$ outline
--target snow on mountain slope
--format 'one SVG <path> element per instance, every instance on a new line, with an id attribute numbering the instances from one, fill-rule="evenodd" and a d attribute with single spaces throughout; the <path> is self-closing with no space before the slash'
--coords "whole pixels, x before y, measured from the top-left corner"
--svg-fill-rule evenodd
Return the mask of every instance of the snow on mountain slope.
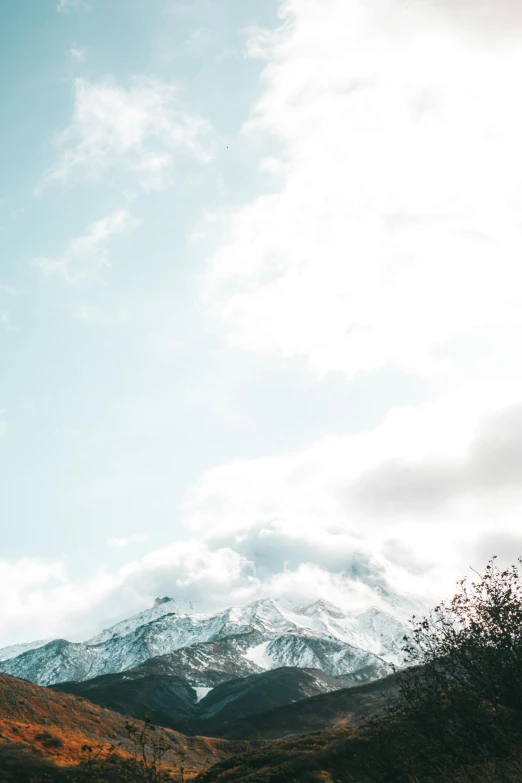
<path id="1" fill-rule="evenodd" d="M 404 637 L 409 634 L 409 627 L 399 618 L 375 606 L 372 606 L 355 616 L 357 626 L 367 639 L 374 645 L 371 649 L 383 659 L 398 664 L 403 660 L 402 648 L 404 644 Z"/>
<path id="2" fill-rule="evenodd" d="M 353 617 L 332 604 L 323 600 L 319 600 L 300 609 L 299 615 L 301 619 L 306 618 L 310 624 L 310 629 L 318 633 L 329 635 L 350 645 L 377 652 L 372 643 L 361 630 Z"/>
<path id="3" fill-rule="evenodd" d="M 320 669 L 332 675 L 348 674 L 366 666 L 380 671 L 384 661 L 399 661 L 402 638 L 408 629 L 404 622 L 394 613 L 371 607 L 357 614 L 348 613 L 324 601 L 317 601 L 306 606 L 290 609 L 270 598 L 209 615 L 183 613 L 171 599 L 160 599 L 153 608 L 116 624 L 84 643 L 73 643 L 63 640 L 23 646 L 21 652 L 8 648 L 0 652 L 0 671 L 44 685 L 48 685 L 71 680 L 83 680 L 104 674 L 121 672 L 138 666 L 146 661 L 182 650 L 188 650 L 186 665 L 193 672 L 213 668 L 211 645 L 224 640 L 234 639 L 224 652 L 217 653 L 216 668 L 223 671 L 223 658 L 229 657 L 239 676 L 282 666 Z M 202 687 L 212 684 L 205 680 L 195 683 Z"/>
<path id="4" fill-rule="evenodd" d="M 156 674 L 171 674 L 182 676 L 195 687 L 212 687 L 235 678 L 240 678 L 266 670 L 267 665 L 260 666 L 248 658 L 250 649 L 256 649 L 263 637 L 255 630 L 246 633 L 211 642 L 197 643 L 162 656 L 150 659 L 141 664 L 135 669 Z"/>
<path id="5" fill-rule="evenodd" d="M 161 618 L 166 615 L 175 615 L 179 614 L 179 610 L 175 601 L 171 599 L 156 599 L 154 607 L 146 610 L 130 618 L 128 618 L 105 630 L 96 636 L 86 642 L 86 644 L 95 645 L 100 644 L 113 638 L 125 636 L 141 627 Z"/>
<path id="6" fill-rule="evenodd" d="M 49 643 L 50 640 L 41 640 L 34 642 L 14 645 L 0 649 L 0 662 L 14 658 L 25 652 L 39 648 Z"/>
<path id="7" fill-rule="evenodd" d="M 239 632 L 247 628 L 251 628 L 265 634 L 283 633 L 294 630 L 297 624 L 285 616 L 284 610 L 272 599 L 264 599 L 242 607 L 238 607 L 227 610 L 224 614 L 225 620 L 222 631 L 223 636 Z"/>
<path id="8" fill-rule="evenodd" d="M 270 660 L 270 669 L 282 667 L 291 667 L 319 669 L 331 675 L 349 674 L 370 665 L 377 663 L 379 659 L 372 653 L 352 646 L 331 637 L 312 637 L 308 635 L 287 634 L 278 637 L 268 644 L 265 655 Z"/>
<path id="9" fill-rule="evenodd" d="M 266 669 L 270 667 L 270 660 L 267 654 L 267 649 L 270 644 L 270 640 L 264 641 L 259 644 L 252 647 L 246 652 L 244 656 L 246 660 L 250 661 L 262 669 Z"/>
<path id="10" fill-rule="evenodd" d="M 42 685 L 48 685 L 69 680 L 78 680 L 96 676 L 96 666 L 97 662 L 96 651 L 81 643 L 72 643 L 65 640 L 55 640 L 39 648 L 26 651 L 14 658 L 9 659 L 0 663 L 0 671 L 4 673 Z"/>

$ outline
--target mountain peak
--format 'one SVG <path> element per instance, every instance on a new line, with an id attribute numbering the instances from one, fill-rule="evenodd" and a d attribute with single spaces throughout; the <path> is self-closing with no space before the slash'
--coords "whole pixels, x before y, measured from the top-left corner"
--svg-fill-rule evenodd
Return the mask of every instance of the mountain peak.
<path id="1" fill-rule="evenodd" d="M 371 604 L 362 610 L 358 612 L 356 616 L 361 619 L 366 618 L 366 619 L 375 618 L 389 618 L 394 620 L 398 619 L 394 614 L 387 609 L 382 608 L 374 604 Z"/>
<path id="2" fill-rule="evenodd" d="M 253 602 L 250 606 L 255 606 L 257 607 L 262 606 L 266 606 L 275 608 L 279 609 L 277 602 L 274 598 L 270 597 L 266 597 L 268 598 L 259 599 Z"/>
<path id="3" fill-rule="evenodd" d="M 171 598 L 167 596 L 168 597 L 159 598 L 159 597 L 155 599 L 153 606 L 153 608 L 156 608 L 161 605 L 167 603 L 172 602 L 174 599 Z"/>
<path id="4" fill-rule="evenodd" d="M 321 613 L 325 613 L 334 617 L 344 617 L 346 613 L 342 611 L 339 607 L 324 599 L 319 599 L 310 604 L 303 606 L 301 610 L 303 614 L 310 615 L 315 615 Z"/>
<path id="5" fill-rule="evenodd" d="M 220 611 L 214 614 L 189 613 L 179 607 L 177 601 L 166 596 L 157 598 L 153 606 L 106 629 L 83 644 L 55 640 L 43 646 L 39 643 L 0 650 L 0 671 L 47 685 L 67 680 L 82 680 L 105 674 L 128 670 L 158 656 L 170 655 L 181 649 L 199 651 L 192 665 L 193 676 L 216 667 L 213 661 L 217 653 L 211 645 L 227 641 L 232 670 L 236 672 L 273 668 L 284 665 L 323 669 L 331 673 L 343 674 L 353 672 L 355 665 L 365 666 L 377 656 L 385 660 L 401 662 L 403 640 L 408 628 L 393 609 L 389 612 L 374 605 L 357 612 L 345 611 L 324 598 L 289 608 L 290 598 L 265 597 L 245 605 Z"/>

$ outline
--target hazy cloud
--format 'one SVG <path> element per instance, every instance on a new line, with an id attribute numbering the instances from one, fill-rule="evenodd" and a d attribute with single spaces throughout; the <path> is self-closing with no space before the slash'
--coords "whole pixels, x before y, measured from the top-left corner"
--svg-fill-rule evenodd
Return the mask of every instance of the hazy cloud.
<path id="1" fill-rule="evenodd" d="M 0 311 L 0 326 L 4 331 L 11 332 L 17 331 L 17 327 L 12 322 L 10 314 L 6 311 Z"/>
<path id="2" fill-rule="evenodd" d="M 119 549 L 125 548 L 131 545 L 142 543 L 148 540 L 148 535 L 136 533 L 126 537 L 110 537 L 107 541 L 107 545 L 114 548 Z"/>
<path id="3" fill-rule="evenodd" d="M 130 317 L 128 312 L 124 310 L 109 311 L 98 308 L 100 307 L 89 305 L 80 305 L 74 309 L 74 317 L 79 320 L 99 326 L 104 327 L 108 327 L 121 326 L 128 323 Z"/>
<path id="4" fill-rule="evenodd" d="M 423 603 L 433 603 L 452 592 L 456 580 L 468 572 L 470 566 L 481 569 L 494 553 L 514 561 L 521 553 L 522 480 L 517 473 L 522 437 L 521 387 L 470 387 L 431 403 L 392 411 L 377 429 L 348 436 L 325 438 L 306 450 L 263 459 L 239 460 L 207 472 L 190 491 L 182 511 L 190 538 L 156 550 L 114 571 L 106 570 L 81 583 L 58 564 L 38 563 L 34 571 L 26 563 L 2 565 L 13 574 L 10 585 L 16 594 L 0 608 L 0 624 L 5 644 L 43 636 L 80 634 L 80 629 L 98 627 L 103 618 L 129 614 L 149 606 L 157 595 L 169 595 L 208 611 L 266 596 L 288 596 L 297 600 L 322 597 L 349 608 L 385 601 L 415 610 Z M 135 536 L 112 538 L 107 544 L 119 547 L 141 542 Z M 388 467 L 395 464 L 407 466 L 407 480 Z"/>
<path id="5" fill-rule="evenodd" d="M 0 284 L 0 292 L 4 292 L 10 296 L 15 297 L 21 296 L 26 293 L 26 292 L 19 288 L 11 285 Z"/>
<path id="6" fill-rule="evenodd" d="M 86 53 L 84 49 L 80 49 L 76 47 L 69 48 L 69 53 L 72 59 L 78 62 L 84 62 L 86 58 Z"/>
<path id="7" fill-rule="evenodd" d="M 90 4 L 85 1 L 87 0 L 60 0 L 57 6 L 57 12 L 67 12 L 72 11 L 87 10 L 91 8 Z"/>
<path id="8" fill-rule="evenodd" d="M 211 129 L 210 124 L 201 117 L 187 113 L 179 105 L 178 92 L 174 86 L 155 80 L 142 78 L 135 79 L 128 89 L 119 86 L 113 81 L 93 82 L 83 79 L 75 80 L 75 106 L 73 121 L 57 138 L 57 145 L 60 155 L 58 162 L 48 173 L 40 189 L 49 181 L 68 180 L 72 175 L 98 177 L 104 170 L 117 166 L 133 174 L 143 188 L 159 188 L 168 184 L 176 150 L 184 150 L 202 161 L 208 161 L 210 156 L 207 140 Z"/>
<path id="9" fill-rule="evenodd" d="M 140 221 L 126 209 L 119 209 L 110 215 L 91 224 L 87 233 L 71 241 L 62 256 L 56 257 L 39 257 L 33 260 L 34 265 L 47 275 L 52 275 L 56 274 L 64 277 L 69 282 L 76 282 L 93 277 L 100 272 L 103 268 L 110 267 L 108 250 L 107 246 L 112 237 L 133 231 L 140 225 Z"/>

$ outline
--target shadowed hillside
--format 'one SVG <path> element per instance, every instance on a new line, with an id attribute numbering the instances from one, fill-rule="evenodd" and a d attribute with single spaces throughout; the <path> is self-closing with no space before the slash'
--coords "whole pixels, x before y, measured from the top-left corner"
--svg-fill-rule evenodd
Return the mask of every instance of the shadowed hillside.
<path id="1" fill-rule="evenodd" d="M 212 736 L 236 740 L 243 739 L 278 739 L 293 735 L 301 735 L 342 726 L 355 725 L 384 709 L 388 698 L 396 689 L 396 675 L 391 675 L 385 679 L 357 687 L 343 689 L 319 695 L 258 714 L 252 714 L 241 719 L 225 723 L 220 726 L 212 726 L 211 721 L 207 721 L 207 729 L 204 733 Z M 204 728 L 205 724 L 201 723 L 199 727 Z"/>
<path id="2" fill-rule="evenodd" d="M 215 687 L 197 703 L 195 690 L 182 678 L 174 675 L 150 673 L 144 666 L 125 673 L 106 675 L 90 680 L 55 685 L 52 689 L 83 697 L 99 705 L 139 719 L 152 715 L 157 724 L 175 729 L 185 734 L 210 736 L 226 736 L 224 727 L 237 725 L 237 732 L 265 736 L 264 725 L 270 738 L 328 727 L 338 722 L 342 713 L 366 714 L 365 698 L 369 705 L 378 700 L 379 686 L 362 691 L 360 696 L 345 704 L 346 696 L 352 689 L 343 691 L 345 696 L 336 701 L 316 701 L 308 708 L 310 698 L 318 695 L 325 696 L 339 690 L 344 683 L 344 678 L 333 677 L 319 670 L 285 667 L 240 678 L 232 679 Z M 249 725 L 256 726 L 254 715 L 260 715 L 258 728 L 246 729 Z M 384 689 L 389 690 L 388 680 L 384 680 Z M 295 722 L 295 731 L 286 729 Z M 268 712 L 269 716 L 264 720 L 261 714 Z M 355 687 L 352 693 L 358 693 L 360 689 Z M 290 710 L 287 719 L 284 709 Z"/>

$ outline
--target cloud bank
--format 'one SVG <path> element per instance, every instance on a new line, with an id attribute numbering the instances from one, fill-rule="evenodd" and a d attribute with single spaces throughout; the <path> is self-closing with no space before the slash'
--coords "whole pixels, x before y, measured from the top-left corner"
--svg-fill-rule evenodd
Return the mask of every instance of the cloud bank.
<path id="1" fill-rule="evenodd" d="M 522 54 L 519 44 L 485 50 L 462 37 L 461 28 L 469 29 L 473 21 L 485 34 L 494 20 L 518 23 L 522 12 L 511 3 L 473 2 L 442 3 L 366 2 L 359 0 L 289 0 L 281 5 L 282 27 L 273 33 L 255 30 L 248 46 L 248 54 L 269 60 L 263 75 L 264 91 L 243 131 L 262 145 L 278 145 L 280 151 L 264 161 L 264 170 L 275 178 L 265 193 L 225 217 L 223 242 L 207 267 L 205 301 L 231 344 L 261 354 L 304 357 L 313 373 L 373 371 L 388 366 L 439 378 L 454 369 L 465 345 L 470 356 L 485 344 L 483 367 L 486 374 L 495 358 L 488 339 L 515 347 L 522 324 L 519 296 L 522 243 L 519 139 L 522 131 L 522 113 L 516 97 Z"/>
<path id="2" fill-rule="evenodd" d="M 471 397 L 469 388 L 422 406 L 408 407 L 391 412 L 377 429 L 349 436 L 325 438 L 307 450 L 264 459 L 237 461 L 210 471 L 189 491 L 182 511 L 188 537 L 132 561 L 115 571 L 106 570 L 80 583 L 59 563 L 24 562 L 0 564 L 2 582 L 9 585 L 9 595 L 0 608 L 3 645 L 49 635 L 80 637 L 100 629 L 104 621 L 147 608 L 157 595 L 169 595 L 203 610 L 212 610 L 266 596 L 312 599 L 319 596 L 351 609 L 384 601 L 411 611 L 451 594 L 455 581 L 472 567 L 481 569 L 494 553 L 504 562 L 513 562 L 522 549 L 519 519 L 522 512 L 522 475 L 516 469 L 522 449 L 522 389 L 490 387 Z"/>

